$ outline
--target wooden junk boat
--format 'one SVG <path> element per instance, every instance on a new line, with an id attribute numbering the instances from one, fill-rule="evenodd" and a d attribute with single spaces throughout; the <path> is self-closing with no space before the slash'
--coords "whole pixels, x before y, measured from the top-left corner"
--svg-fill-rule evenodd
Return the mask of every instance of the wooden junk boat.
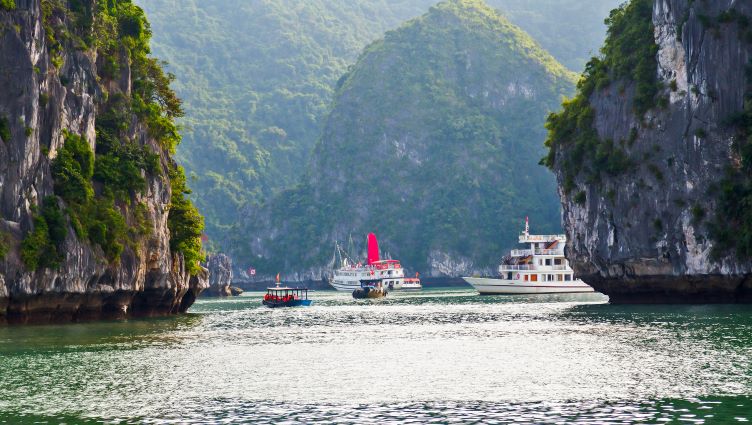
<path id="1" fill-rule="evenodd" d="M 374 298 L 381 298 L 385 297 L 389 293 L 386 287 L 383 283 L 381 279 L 375 279 L 371 280 L 360 280 L 361 288 L 355 289 L 352 293 L 353 298 L 359 299 Z"/>

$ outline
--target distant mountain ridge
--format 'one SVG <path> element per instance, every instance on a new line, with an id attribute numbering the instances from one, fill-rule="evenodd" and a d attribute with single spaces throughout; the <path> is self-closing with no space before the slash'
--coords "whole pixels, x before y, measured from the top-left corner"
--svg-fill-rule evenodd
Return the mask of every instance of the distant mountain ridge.
<path id="1" fill-rule="evenodd" d="M 340 80 L 333 105 L 305 176 L 297 187 L 277 195 L 261 209 L 252 209 L 231 244 L 234 258 L 240 267 L 253 266 L 263 274 L 281 270 L 297 272 L 300 278 L 321 278 L 315 274 L 329 261 L 334 241 L 375 231 L 384 249 L 400 259 L 411 270 L 436 276 L 491 271 L 504 250 L 513 246 L 525 216 L 530 215 L 537 231 L 558 231 L 559 209 L 553 174 L 536 164 L 543 153 L 544 117 L 559 105 L 563 96 L 573 93 L 575 77 L 525 33 L 479 0 L 450 0 L 430 8 L 428 13 L 403 25 L 367 47 L 349 73 Z"/>
<path id="2" fill-rule="evenodd" d="M 259 205 L 275 193 L 296 183 L 305 169 L 316 141 L 320 136 L 334 94 L 336 83 L 366 45 L 407 20 L 423 14 L 436 0 L 225 0 L 137 0 L 149 16 L 154 32 L 153 51 L 170 63 L 169 68 L 177 75 L 176 90 L 185 102 L 186 116 L 182 121 L 183 142 L 178 149 L 178 160 L 193 178 L 189 181 L 197 205 L 206 217 L 209 244 L 228 235 L 241 207 Z M 527 30 L 561 61 L 578 72 L 591 51 L 600 46 L 605 30 L 602 20 L 621 0 L 600 0 L 585 2 L 578 0 L 488 0 L 489 4 L 504 11 L 512 21 Z"/>

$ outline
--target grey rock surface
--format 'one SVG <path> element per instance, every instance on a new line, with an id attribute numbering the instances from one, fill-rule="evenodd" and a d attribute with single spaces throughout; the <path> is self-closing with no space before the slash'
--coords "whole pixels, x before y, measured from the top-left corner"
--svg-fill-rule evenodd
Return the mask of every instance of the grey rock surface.
<path id="1" fill-rule="evenodd" d="M 209 274 L 209 287 L 202 293 L 206 296 L 223 297 L 232 296 L 233 294 L 231 287 L 233 275 L 232 266 L 232 259 L 228 256 L 222 253 L 209 256 L 207 263 L 207 267 Z"/>

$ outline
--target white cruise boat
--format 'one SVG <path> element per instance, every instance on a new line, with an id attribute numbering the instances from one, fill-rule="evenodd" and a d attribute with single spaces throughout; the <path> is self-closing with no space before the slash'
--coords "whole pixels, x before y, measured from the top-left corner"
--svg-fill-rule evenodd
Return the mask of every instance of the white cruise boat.
<path id="1" fill-rule="evenodd" d="M 399 260 L 381 260 L 376 236 L 372 232 L 368 236 L 368 258 L 366 264 L 353 261 L 336 245 L 335 262 L 339 256 L 339 265 L 335 264 L 335 269 L 330 284 L 339 291 L 353 291 L 366 286 L 380 288 L 385 290 L 418 289 L 422 287 L 419 278 L 405 278 L 404 271 Z"/>
<path id="2" fill-rule="evenodd" d="M 529 244 L 529 249 L 512 250 L 511 255 L 504 257 L 499 268 L 499 278 L 464 277 L 463 279 L 475 288 L 481 295 L 494 294 L 540 294 L 594 292 L 594 289 L 579 279 L 574 278 L 573 271 L 569 266 L 568 261 L 564 256 L 564 249 L 567 240 L 565 235 L 530 235 L 529 230 L 529 223 L 526 217 L 525 230 L 519 235 L 519 244 Z"/>

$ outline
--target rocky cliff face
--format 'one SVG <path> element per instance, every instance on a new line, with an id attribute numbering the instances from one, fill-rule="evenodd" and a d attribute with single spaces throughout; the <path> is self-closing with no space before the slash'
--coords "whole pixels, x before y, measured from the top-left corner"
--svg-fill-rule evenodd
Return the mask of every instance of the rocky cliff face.
<path id="1" fill-rule="evenodd" d="M 633 0 L 618 15 L 612 15 L 611 28 L 602 59 L 591 62 L 575 100 L 566 104 L 563 112 L 549 120 L 550 163 L 557 175 L 564 210 L 563 221 L 570 242 L 567 254 L 577 275 L 616 302 L 752 301 L 752 284 L 749 278 L 752 265 L 744 240 L 750 217 L 745 212 L 750 206 L 744 202 L 750 175 L 746 167 L 751 47 L 750 22 L 752 3 L 744 1 Z M 635 28 L 651 23 L 647 43 L 631 43 L 630 49 L 646 44 L 642 57 L 631 57 L 622 46 L 634 40 Z"/>
<path id="2" fill-rule="evenodd" d="M 130 6 L 128 1 L 113 2 L 112 16 L 104 14 L 92 1 L 71 2 L 79 9 L 69 9 L 66 2 L 42 0 L 17 0 L 0 9 L 0 191 L 0 235 L 2 239 L 0 269 L 0 321 L 65 321 L 92 318 L 176 313 L 185 311 L 206 284 L 206 272 L 199 269 L 191 279 L 181 253 L 171 249 L 171 234 L 168 217 L 173 196 L 169 175 L 176 167 L 160 138 L 136 113 L 128 113 L 118 126 L 119 141 L 108 141 L 109 151 L 103 150 L 105 128 L 97 122 L 107 110 L 107 100 L 134 98 L 134 74 L 124 44 L 137 42 L 136 34 L 127 39 L 121 32 L 128 30 L 122 10 Z M 118 196 L 112 178 L 104 177 L 105 163 L 128 164 L 128 155 L 117 156 L 118 148 L 132 152 L 149 152 L 154 164 L 149 170 L 135 168 L 133 180 L 144 183 L 136 190 L 126 190 Z M 89 163 L 89 179 L 63 180 L 64 176 L 86 176 L 86 160 L 64 161 L 78 137 L 85 142 L 78 152 L 96 152 L 96 160 Z M 112 57 L 105 57 L 96 31 L 109 31 L 111 36 L 120 36 L 113 48 L 119 51 Z M 145 21 L 129 23 L 141 31 L 149 31 Z M 81 199 L 68 194 L 76 187 L 84 188 Z M 123 233 L 115 233 L 113 227 L 121 228 Z M 121 168 L 110 168 L 122 174 Z M 97 28 L 98 23 L 110 27 Z"/>
<path id="3" fill-rule="evenodd" d="M 233 295 L 231 288 L 233 275 L 232 266 L 232 261 L 229 256 L 222 254 L 217 254 L 209 257 L 207 263 L 207 267 L 209 275 L 209 287 L 202 293 L 206 296 L 215 296 L 224 297 Z"/>

